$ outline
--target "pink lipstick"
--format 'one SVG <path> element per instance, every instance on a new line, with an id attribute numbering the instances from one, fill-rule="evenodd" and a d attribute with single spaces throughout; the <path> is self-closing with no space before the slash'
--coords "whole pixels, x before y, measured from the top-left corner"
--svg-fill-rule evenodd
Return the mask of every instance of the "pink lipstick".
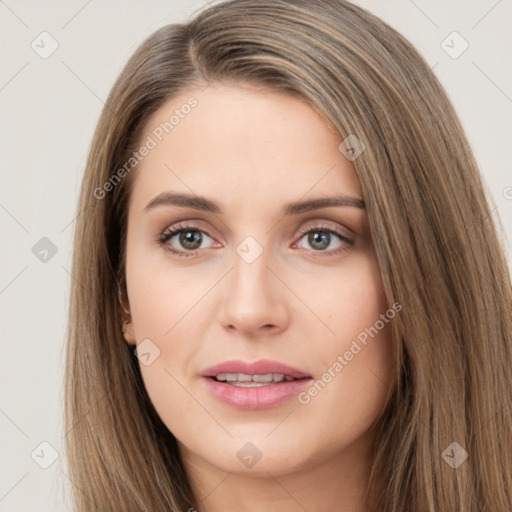
<path id="1" fill-rule="evenodd" d="M 201 374 L 210 392 L 219 400 L 231 406 L 243 409 L 263 409 L 273 407 L 283 403 L 304 389 L 312 378 L 309 374 L 279 362 L 270 360 L 262 360 L 250 363 L 240 360 L 231 360 L 219 364 L 205 370 Z"/>

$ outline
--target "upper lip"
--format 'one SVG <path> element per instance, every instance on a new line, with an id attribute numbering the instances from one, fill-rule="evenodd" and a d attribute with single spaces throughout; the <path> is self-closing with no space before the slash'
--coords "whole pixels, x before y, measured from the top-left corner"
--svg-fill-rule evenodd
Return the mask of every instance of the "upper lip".
<path id="1" fill-rule="evenodd" d="M 239 373 L 249 375 L 282 374 L 296 379 L 307 378 L 312 376 L 297 369 L 280 362 L 266 359 L 253 362 L 248 362 L 241 360 L 234 360 L 226 361 L 206 369 L 199 374 L 204 377 L 214 377 L 223 373 Z"/>

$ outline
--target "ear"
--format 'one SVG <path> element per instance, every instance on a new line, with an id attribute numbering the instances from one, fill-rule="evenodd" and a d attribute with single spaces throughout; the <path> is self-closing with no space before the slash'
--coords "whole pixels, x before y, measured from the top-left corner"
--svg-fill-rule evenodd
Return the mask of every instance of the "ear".
<path id="1" fill-rule="evenodd" d="M 123 335 L 127 343 L 131 345 L 136 345 L 133 325 L 128 301 L 127 298 L 120 297 L 120 314 L 122 321 L 122 325 Z"/>

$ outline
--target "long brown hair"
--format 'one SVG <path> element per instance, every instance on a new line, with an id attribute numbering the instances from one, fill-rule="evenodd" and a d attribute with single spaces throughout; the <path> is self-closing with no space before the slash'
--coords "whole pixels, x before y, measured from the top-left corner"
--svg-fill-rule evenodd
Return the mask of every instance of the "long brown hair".
<path id="1" fill-rule="evenodd" d="M 361 183 L 375 248 L 388 301 L 401 303 L 403 309 L 393 322 L 393 338 L 396 349 L 396 379 L 389 402 L 374 426 L 377 436 L 367 504 L 373 512 L 445 511 L 456 512 L 504 512 L 512 509 L 512 295 L 509 271 L 496 231 L 473 153 L 447 95 L 426 62 L 405 38 L 374 15 L 344 0 L 232 0 L 207 8 L 186 24 L 164 26 L 144 41 L 125 66 L 109 96 L 98 123 L 83 178 L 76 225 L 66 367 L 65 410 L 67 452 L 77 511 L 178 512 L 197 506 L 173 436 L 158 417 L 145 390 L 132 348 L 122 338 L 118 294 L 124 295 L 124 254 L 129 192 L 137 166 L 119 172 L 141 144 L 141 134 L 150 115 L 172 96 L 212 82 L 248 82 L 298 96 L 315 108 L 343 138 L 354 134 L 367 148 L 354 162 Z M 467 452 L 467 460 L 456 465 L 449 462 Z"/>

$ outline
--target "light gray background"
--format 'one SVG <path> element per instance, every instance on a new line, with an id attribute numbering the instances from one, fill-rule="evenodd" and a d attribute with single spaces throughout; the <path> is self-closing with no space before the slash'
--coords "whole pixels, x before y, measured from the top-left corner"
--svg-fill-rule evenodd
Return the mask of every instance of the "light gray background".
<path id="1" fill-rule="evenodd" d="M 18 0 L 0 1 L 0 113 L 1 117 L 0 152 L 0 219 L 2 238 L 0 277 L 1 337 L 0 438 L 0 512 L 60 512 L 69 510 L 69 483 L 64 456 L 64 434 L 61 422 L 63 363 L 72 242 L 76 202 L 87 153 L 101 108 L 114 81 L 129 56 L 146 36 L 164 24 L 185 21 L 194 11 L 206 5 L 205 0 L 153 0 L 146 2 L 84 0 L 39 2 Z M 362 0 L 355 2 L 378 15 L 407 37 L 422 53 L 447 90 L 464 125 L 496 209 L 493 215 L 502 219 L 504 235 L 512 233 L 512 120 L 511 25 L 512 5 L 510 0 L 435 1 L 417 0 Z M 469 43 L 469 48 L 455 60 L 446 53 L 440 44 L 455 30 Z M 42 237 L 48 237 L 59 251 L 42 263 L 31 250 Z M 31 48 L 32 41 L 49 49 L 49 40 L 41 42 L 42 31 L 47 31 L 58 43 L 58 49 L 45 60 Z M 39 443 L 48 442 L 59 456 L 47 470 L 39 466 L 51 462 L 52 449 Z M 451 38 L 445 43 L 458 49 L 461 41 Z M 509 241 L 506 246 L 510 261 Z"/>

